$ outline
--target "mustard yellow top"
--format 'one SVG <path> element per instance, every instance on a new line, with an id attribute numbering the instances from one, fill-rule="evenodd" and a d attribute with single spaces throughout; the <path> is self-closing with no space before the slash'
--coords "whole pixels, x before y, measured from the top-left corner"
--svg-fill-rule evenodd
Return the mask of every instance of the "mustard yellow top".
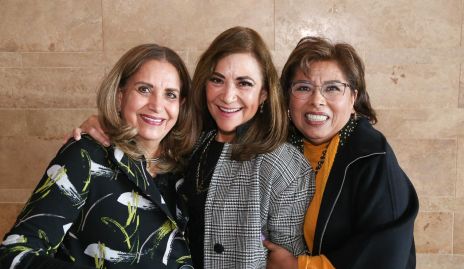
<path id="1" fill-rule="evenodd" d="M 312 200 L 305 216 L 304 227 L 304 235 L 308 249 L 312 251 L 313 247 L 315 230 L 323 195 L 330 171 L 334 161 L 340 139 L 338 135 L 336 135 L 329 142 L 319 145 L 314 145 L 304 140 L 304 155 L 314 169 L 315 169 L 326 146 L 327 150 L 324 162 L 316 176 L 316 189 Z M 318 256 L 298 256 L 298 269 L 333 269 L 334 267 L 324 255 Z"/>

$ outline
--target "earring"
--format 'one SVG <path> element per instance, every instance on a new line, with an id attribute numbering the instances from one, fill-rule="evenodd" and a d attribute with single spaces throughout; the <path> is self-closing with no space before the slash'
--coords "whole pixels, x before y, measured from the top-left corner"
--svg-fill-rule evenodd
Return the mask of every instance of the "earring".
<path id="1" fill-rule="evenodd" d="M 292 120 L 289 108 L 287 111 L 288 120 L 289 118 L 290 122 Z"/>
<path id="2" fill-rule="evenodd" d="M 263 109 L 264 103 L 265 102 L 261 103 L 260 108 L 260 113 L 262 114 L 263 113 Z"/>

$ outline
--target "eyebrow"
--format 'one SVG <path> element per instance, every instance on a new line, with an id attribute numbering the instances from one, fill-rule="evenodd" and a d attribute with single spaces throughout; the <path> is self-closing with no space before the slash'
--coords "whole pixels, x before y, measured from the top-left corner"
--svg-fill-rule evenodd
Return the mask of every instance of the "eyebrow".
<path id="1" fill-rule="evenodd" d="M 323 84 L 333 83 L 335 82 L 340 83 L 344 83 L 346 82 L 342 82 L 339 80 L 330 80 L 326 81 L 323 81 Z M 309 80 L 297 80 L 293 82 L 304 83 L 315 84 L 315 83 Z"/>
<path id="2" fill-rule="evenodd" d="M 255 83 L 256 83 L 254 79 L 252 77 L 248 76 L 240 76 L 234 79 L 237 80 L 250 80 L 254 82 Z M 213 72 L 213 74 L 211 74 L 219 77 L 225 79 L 225 76 L 220 73 L 216 72 Z"/>
<path id="3" fill-rule="evenodd" d="M 151 88 L 155 87 L 151 84 L 143 81 L 137 81 L 133 84 L 138 85 L 142 84 L 150 87 Z"/>
<path id="4" fill-rule="evenodd" d="M 149 83 L 142 81 L 138 81 L 133 84 L 138 85 L 145 85 L 151 88 L 155 88 L 154 87 L 151 83 Z M 171 88 L 167 87 L 169 88 L 164 88 L 172 91 L 175 91 L 180 92 L 180 89 L 176 88 Z"/>

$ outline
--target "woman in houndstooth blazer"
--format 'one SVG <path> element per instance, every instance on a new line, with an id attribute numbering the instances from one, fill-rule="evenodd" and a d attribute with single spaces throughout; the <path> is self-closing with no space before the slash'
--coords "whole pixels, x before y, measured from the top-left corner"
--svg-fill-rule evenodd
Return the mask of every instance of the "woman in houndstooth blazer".
<path id="1" fill-rule="evenodd" d="M 189 163 L 182 189 L 186 194 L 190 218 L 187 230 L 195 268 L 266 268 L 267 251 L 262 244 L 263 236 L 285 248 L 295 255 L 301 254 L 306 251 L 302 230 L 303 217 L 314 191 L 314 176 L 309 164 L 298 150 L 285 142 L 287 134 L 287 117 L 277 73 L 271 59 L 269 51 L 260 36 L 251 28 L 235 27 L 225 31 L 218 36 L 200 58 L 193 77 L 192 84 L 191 112 L 192 119 L 181 130 L 202 134 Z"/>

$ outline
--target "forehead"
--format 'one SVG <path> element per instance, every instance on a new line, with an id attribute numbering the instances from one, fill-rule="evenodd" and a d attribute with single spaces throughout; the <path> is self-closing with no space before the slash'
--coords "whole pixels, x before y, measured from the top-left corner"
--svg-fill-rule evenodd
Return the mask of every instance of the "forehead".
<path id="1" fill-rule="evenodd" d="M 223 75 L 227 75 L 242 76 L 246 75 L 249 76 L 257 76 L 261 78 L 262 76 L 261 68 L 260 64 L 252 54 L 248 53 L 235 53 L 226 56 L 220 59 L 217 63 L 215 67 L 215 72 L 223 73 Z"/>
<path id="2" fill-rule="evenodd" d="M 346 81 L 346 77 L 336 61 L 316 61 L 311 63 L 310 63 L 308 67 L 304 70 L 300 68 L 296 69 L 294 80 L 300 80 L 321 81 L 336 80 L 344 82 Z"/>
<path id="3" fill-rule="evenodd" d="M 167 83 L 171 83 L 180 84 L 180 78 L 177 69 L 170 63 L 166 61 L 158 60 L 148 60 L 142 64 L 138 70 L 131 76 L 130 80 L 137 81 L 153 82 L 157 81 Z"/>

